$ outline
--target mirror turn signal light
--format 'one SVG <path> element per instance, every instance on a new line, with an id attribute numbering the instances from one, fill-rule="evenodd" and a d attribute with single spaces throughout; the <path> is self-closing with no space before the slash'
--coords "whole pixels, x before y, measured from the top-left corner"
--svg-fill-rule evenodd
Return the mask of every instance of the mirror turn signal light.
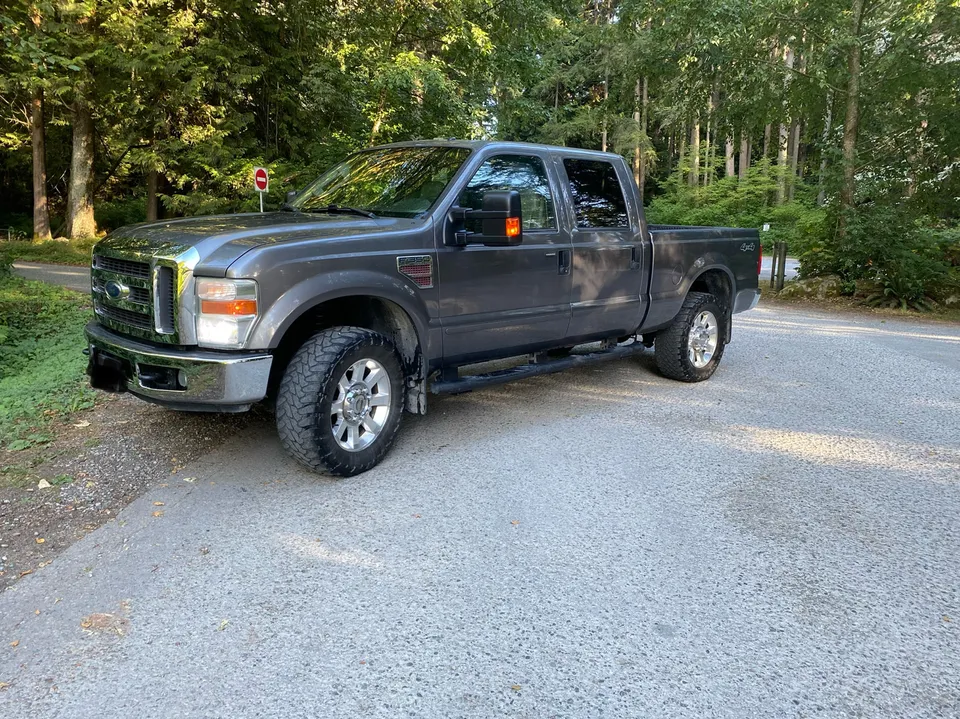
<path id="1" fill-rule="evenodd" d="M 508 217 L 506 220 L 505 233 L 507 237 L 515 237 L 520 236 L 521 222 L 519 217 Z"/>

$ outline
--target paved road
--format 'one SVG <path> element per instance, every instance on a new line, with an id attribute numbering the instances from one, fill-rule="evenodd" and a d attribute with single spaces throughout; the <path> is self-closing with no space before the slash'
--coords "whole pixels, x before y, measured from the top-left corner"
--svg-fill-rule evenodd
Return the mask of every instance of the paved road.
<path id="1" fill-rule="evenodd" d="M 28 279 L 42 281 L 52 284 L 64 286 L 70 289 L 86 293 L 90 292 L 90 274 L 88 268 L 83 267 L 16 261 L 13 265 L 15 273 Z"/>
<path id="2" fill-rule="evenodd" d="M 761 276 L 761 286 L 768 286 L 772 269 L 772 257 L 768 256 L 764 256 L 762 260 L 760 278 Z M 790 280 L 795 278 L 800 264 L 798 260 L 793 258 L 786 258 L 784 274 L 786 280 Z M 767 285 L 762 284 L 765 279 Z"/>
<path id="3" fill-rule="evenodd" d="M 716 377 L 701 386 L 672 383 L 652 373 L 650 357 L 571 372 L 434 402 L 431 415 L 408 422 L 394 451 L 380 467 L 360 477 L 340 481 L 309 475 L 284 456 L 269 426 L 255 427 L 155 489 L 0 598 L 0 703 L 4 717 L 621 717 L 957 717 L 960 703 L 960 328 L 762 308 L 735 320 L 735 338 Z"/>

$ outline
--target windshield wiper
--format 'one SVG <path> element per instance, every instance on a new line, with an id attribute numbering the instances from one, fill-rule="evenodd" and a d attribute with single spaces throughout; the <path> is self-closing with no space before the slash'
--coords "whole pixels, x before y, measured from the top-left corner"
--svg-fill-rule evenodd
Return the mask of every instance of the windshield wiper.
<path id="1" fill-rule="evenodd" d="M 335 204 L 331 204 L 326 206 L 304 209 L 305 212 L 354 214 L 373 219 L 377 216 L 369 211 L 342 205 Z"/>

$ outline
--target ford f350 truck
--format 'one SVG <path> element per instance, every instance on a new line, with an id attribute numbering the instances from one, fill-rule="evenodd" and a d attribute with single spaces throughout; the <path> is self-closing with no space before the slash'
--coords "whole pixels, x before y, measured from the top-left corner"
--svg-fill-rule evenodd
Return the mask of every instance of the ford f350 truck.
<path id="1" fill-rule="evenodd" d="M 428 394 L 456 393 L 590 363 L 631 356 L 653 345 L 658 369 L 667 377 L 689 383 L 712 376 L 731 337 L 731 315 L 756 306 L 761 245 L 756 230 L 647 225 L 637 188 L 624 158 L 614 154 L 534 144 L 450 140 L 398 143 L 356 152 L 288 200 L 281 211 L 166 220 L 120 228 L 95 245 L 91 266 L 95 319 L 86 327 L 91 385 L 108 391 L 125 391 L 175 410 L 238 412 L 264 400 L 274 403 L 281 444 L 306 467 L 348 477 L 376 466 L 394 441 L 404 411 L 426 413 Z M 472 364 L 524 356 L 524 363 L 484 373 L 470 372 Z"/>

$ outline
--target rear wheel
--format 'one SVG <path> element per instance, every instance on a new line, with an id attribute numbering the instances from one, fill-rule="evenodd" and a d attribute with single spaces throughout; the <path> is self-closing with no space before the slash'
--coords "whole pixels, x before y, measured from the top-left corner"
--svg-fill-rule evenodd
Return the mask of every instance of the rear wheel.
<path id="1" fill-rule="evenodd" d="M 322 331 L 302 345 L 287 366 L 278 392 L 276 415 L 279 438 L 286 450 L 308 468 L 341 476 L 351 476 L 369 470 L 380 461 L 392 444 L 400 423 L 403 406 L 404 379 L 397 351 L 386 337 L 369 330 L 353 327 L 341 327 Z"/>
<path id="2" fill-rule="evenodd" d="M 725 316 L 717 299 L 712 293 L 690 292 L 684 302 L 680 311 L 671 326 L 657 334 L 655 342 L 655 354 L 659 370 L 665 377 L 686 382 L 698 382 L 708 379 L 716 370 L 724 351 L 722 322 Z"/>

